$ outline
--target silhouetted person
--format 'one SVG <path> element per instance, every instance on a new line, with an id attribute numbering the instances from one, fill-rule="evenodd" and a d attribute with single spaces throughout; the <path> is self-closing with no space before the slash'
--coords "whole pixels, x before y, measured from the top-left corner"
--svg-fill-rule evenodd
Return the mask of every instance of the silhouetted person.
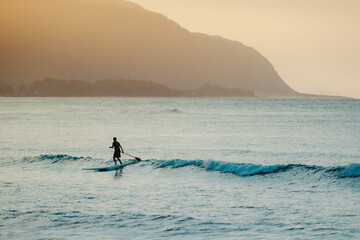
<path id="1" fill-rule="evenodd" d="M 111 147 L 108 148 L 113 148 L 115 149 L 113 157 L 113 159 L 115 163 L 115 165 L 117 165 L 116 161 L 116 157 L 120 163 L 121 165 L 122 163 L 120 159 L 121 156 L 120 151 L 120 149 L 122 153 L 124 153 L 123 149 L 119 142 L 118 142 L 116 137 L 113 138 L 113 143 Z"/>

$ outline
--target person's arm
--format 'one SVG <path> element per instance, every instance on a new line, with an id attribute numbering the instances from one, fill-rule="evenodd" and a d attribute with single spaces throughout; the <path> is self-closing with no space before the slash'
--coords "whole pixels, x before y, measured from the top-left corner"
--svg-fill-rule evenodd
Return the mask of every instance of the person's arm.
<path id="1" fill-rule="evenodd" d="M 114 147 L 114 143 L 113 142 L 112 146 L 108 147 L 110 148 L 113 148 Z"/>
<path id="2" fill-rule="evenodd" d="M 124 152 L 124 151 L 120 143 L 119 143 L 121 151 L 122 151 L 123 154 Z"/>

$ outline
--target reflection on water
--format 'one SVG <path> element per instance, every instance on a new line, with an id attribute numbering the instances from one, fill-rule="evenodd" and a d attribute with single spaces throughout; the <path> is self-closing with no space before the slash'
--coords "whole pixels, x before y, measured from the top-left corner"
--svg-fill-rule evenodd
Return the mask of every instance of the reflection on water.
<path id="1" fill-rule="evenodd" d="M 121 177 L 123 172 L 122 168 L 118 169 L 117 169 L 114 176 L 116 178 Z"/>

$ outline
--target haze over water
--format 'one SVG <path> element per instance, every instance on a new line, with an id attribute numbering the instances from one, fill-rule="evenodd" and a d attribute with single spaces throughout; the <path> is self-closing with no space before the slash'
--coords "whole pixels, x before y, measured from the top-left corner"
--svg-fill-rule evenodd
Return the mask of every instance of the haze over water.
<path id="1" fill-rule="evenodd" d="M 360 83 L 359 79 L 360 73 L 360 29 L 357 24 L 360 20 L 360 0 L 304 0 L 300 1 L 278 0 L 225 0 L 221 1 L 215 0 L 199 0 L 195 1 L 189 0 L 131 0 L 149 10 L 161 13 L 178 23 L 190 31 L 217 35 L 243 43 L 256 49 L 270 61 L 286 83 L 299 92 L 306 93 L 332 95 L 360 98 Z"/>
<path id="2" fill-rule="evenodd" d="M 4 0 L 0 4 L 0 95 L 4 94 L 3 88 L 10 86 L 16 89 L 23 85 L 31 85 L 34 81 L 46 78 L 92 81 L 115 79 L 145 80 L 163 84 L 174 89 L 190 89 L 202 86 L 207 83 L 220 86 L 254 91 L 256 96 L 265 97 L 306 97 L 297 93 L 332 95 L 359 98 L 360 87 L 359 82 L 360 31 L 358 26 L 360 6 L 359 1 L 353 0 L 315 0 L 311 1 L 263 0 L 228 0 L 219 2 L 215 0 L 200 0 L 196 1 L 180 0 L 165 1 L 161 0 L 146 1 L 136 0 L 140 5 L 128 1 L 118 0 L 55 0 L 51 1 L 43 0 L 11 1 Z"/>
<path id="3" fill-rule="evenodd" d="M 224 239 L 358 239 L 360 235 L 360 154 L 359 150 L 360 102 L 356 100 L 266 100 L 260 99 L 162 98 L 0 98 L 0 192 L 0 239 L 76 239 L 83 238 L 106 239 L 207 239 L 211 238 Z M 126 167 L 121 171 L 102 172 L 84 171 L 84 167 L 113 166 L 111 145 L 113 136 L 118 137 L 125 151 L 144 160 L 138 164 Z"/>

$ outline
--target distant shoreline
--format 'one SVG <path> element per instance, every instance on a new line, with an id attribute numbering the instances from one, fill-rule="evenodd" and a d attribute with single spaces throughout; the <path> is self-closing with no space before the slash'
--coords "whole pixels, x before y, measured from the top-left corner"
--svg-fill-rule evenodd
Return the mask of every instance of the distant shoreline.
<path id="1" fill-rule="evenodd" d="M 23 85 L 14 90 L 9 84 L 0 84 L 0 95 L 4 95 L 18 97 L 237 97 L 254 98 L 256 96 L 253 90 L 249 90 L 238 88 L 231 88 L 215 85 L 208 84 L 192 89 L 172 89 L 165 85 L 153 82 L 140 80 L 119 79 L 117 80 L 100 80 L 95 82 L 91 82 L 73 79 L 73 80 L 50 78 L 46 78 L 42 80 L 35 81 L 29 85 Z"/>
<path id="2" fill-rule="evenodd" d="M 278 99 L 279 100 L 298 100 L 296 99 L 314 100 L 318 99 L 319 100 L 360 100 L 360 99 L 355 98 L 338 96 L 318 95 L 302 94 L 305 96 L 293 97 L 260 97 L 256 96 L 252 97 L 230 96 L 24 96 L 4 95 L 0 95 L 1 98 L 199 98 L 230 99 L 261 99 L 274 100 Z"/>
<path id="3" fill-rule="evenodd" d="M 5 83 L 0 83 L 0 96 L 5 97 L 133 97 L 144 98 L 148 97 L 169 98 L 238 98 L 251 99 L 255 98 L 264 99 L 354 99 L 349 97 L 323 95 L 309 94 L 304 94 L 298 93 L 291 96 L 259 96 L 252 90 L 237 88 L 231 88 L 222 86 L 214 85 L 208 83 L 194 89 L 172 89 L 165 85 L 149 81 L 124 79 L 112 80 L 112 79 L 93 82 L 84 81 L 75 79 L 71 80 L 51 78 L 43 78 L 45 79 L 35 81 L 29 85 L 23 85 L 15 89 L 11 86 Z"/>

